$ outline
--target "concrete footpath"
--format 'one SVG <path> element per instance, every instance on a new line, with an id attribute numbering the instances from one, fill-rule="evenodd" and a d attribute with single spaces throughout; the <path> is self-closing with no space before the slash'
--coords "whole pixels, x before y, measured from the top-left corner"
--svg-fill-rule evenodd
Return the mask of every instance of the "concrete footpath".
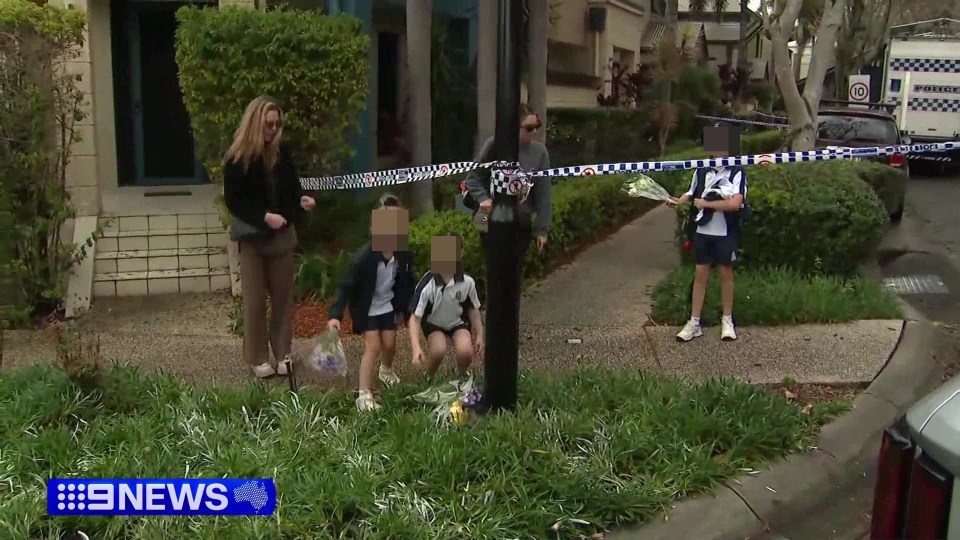
<path id="1" fill-rule="evenodd" d="M 678 328 L 650 325 L 651 289 L 680 262 L 673 244 L 674 214 L 662 206 L 633 221 L 606 240 L 594 246 L 529 290 L 521 307 L 521 365 L 553 372 L 588 363 L 650 369 L 692 378 L 733 377 L 755 383 L 776 383 L 789 376 L 799 382 L 850 383 L 871 381 L 887 361 L 900 338 L 903 321 L 861 321 L 845 324 L 766 328 L 742 327 L 737 342 L 719 342 L 719 328 L 706 328 L 704 337 L 689 343 L 679 343 L 673 338 Z M 159 370 L 199 383 L 239 383 L 251 379 L 240 360 L 241 340 L 229 332 L 232 301 L 224 295 L 181 295 L 169 297 L 119 298 L 97 301 L 89 314 L 72 324 L 86 342 L 98 341 L 103 359 Z M 7 370 L 56 358 L 55 341 L 49 332 L 7 331 L 0 369 Z M 345 381 L 299 369 L 300 382 L 322 386 L 348 384 L 355 380 L 352 372 Z M 412 377 L 407 336 L 401 335 L 397 367 L 405 378 Z M 356 338 L 344 340 L 351 358 L 358 358 L 361 346 Z M 294 350 L 302 355 L 310 351 L 310 340 L 298 340 Z"/>

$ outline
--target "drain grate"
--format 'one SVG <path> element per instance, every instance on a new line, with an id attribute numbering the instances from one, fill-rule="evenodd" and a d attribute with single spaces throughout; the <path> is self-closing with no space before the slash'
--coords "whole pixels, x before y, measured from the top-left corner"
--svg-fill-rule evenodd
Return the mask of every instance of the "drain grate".
<path id="1" fill-rule="evenodd" d="M 946 294 L 950 292 L 941 278 L 936 275 L 912 275 L 910 276 L 900 276 L 883 279 L 884 286 L 896 294 Z"/>

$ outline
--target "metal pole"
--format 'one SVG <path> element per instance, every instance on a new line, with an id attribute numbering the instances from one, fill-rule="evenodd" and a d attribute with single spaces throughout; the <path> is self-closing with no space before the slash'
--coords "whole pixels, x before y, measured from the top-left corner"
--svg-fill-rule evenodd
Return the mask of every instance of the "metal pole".
<path id="1" fill-rule="evenodd" d="M 517 197 L 498 190 L 493 190 L 494 205 L 488 222 L 487 245 L 487 297 L 485 373 L 484 408 L 492 412 L 514 409 L 517 399 L 520 294 L 522 282 Z M 499 0 L 498 49 L 495 140 L 493 150 L 494 159 L 517 163 L 519 156 L 519 124 L 521 45 L 523 2 L 516 0 Z"/>

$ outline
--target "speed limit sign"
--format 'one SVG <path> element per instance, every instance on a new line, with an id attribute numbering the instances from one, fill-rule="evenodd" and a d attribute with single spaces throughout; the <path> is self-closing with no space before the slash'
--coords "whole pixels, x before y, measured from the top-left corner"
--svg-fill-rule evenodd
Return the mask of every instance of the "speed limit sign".
<path id="1" fill-rule="evenodd" d="M 870 95 L 870 75 L 851 75 L 849 78 L 849 84 L 848 88 L 849 101 L 859 103 L 868 103 Z"/>

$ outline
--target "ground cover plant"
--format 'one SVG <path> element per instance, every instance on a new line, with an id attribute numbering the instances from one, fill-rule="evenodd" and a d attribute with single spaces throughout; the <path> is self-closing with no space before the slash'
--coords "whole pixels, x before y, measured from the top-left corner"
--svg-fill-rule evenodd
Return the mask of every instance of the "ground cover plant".
<path id="1" fill-rule="evenodd" d="M 294 396 L 273 385 L 254 383 L 242 388 L 195 388 L 170 378 L 120 367 L 98 368 L 94 376 L 87 365 L 73 371 L 39 366 L 0 376 L 0 501 L 0 538 L 58 538 L 63 532 L 81 529 L 92 538 L 288 539 L 293 538 L 575 538 L 622 524 L 646 520 L 678 499 L 713 488 L 718 481 L 811 444 L 818 429 L 838 408 L 829 402 L 805 408 L 778 395 L 731 380 L 713 380 L 698 384 L 648 372 L 587 369 L 551 377 L 524 373 L 521 378 L 521 408 L 513 414 L 475 420 L 463 426 L 437 427 L 429 409 L 406 399 L 421 388 L 402 388 L 386 394 L 384 411 L 375 415 L 356 413 L 351 395 L 304 390 Z M 46 514 L 44 479 L 51 477 L 274 477 L 280 500 L 273 518 L 157 518 L 51 517 Z"/>
<path id="2" fill-rule="evenodd" d="M 743 325 L 780 325 L 814 323 L 836 323 L 864 319 L 901 319 L 903 314 L 894 295 L 885 289 L 881 283 L 859 275 L 848 277 L 818 274 L 805 274 L 786 268 L 766 268 L 754 269 L 745 268 L 737 271 L 734 304 L 737 323 Z M 660 324 L 682 325 L 690 318 L 690 292 L 693 281 L 694 266 L 685 265 L 672 272 L 656 286 L 653 297 L 653 319 Z M 715 271 L 711 277 L 703 313 L 705 319 L 719 321 L 721 312 L 719 280 Z"/>

